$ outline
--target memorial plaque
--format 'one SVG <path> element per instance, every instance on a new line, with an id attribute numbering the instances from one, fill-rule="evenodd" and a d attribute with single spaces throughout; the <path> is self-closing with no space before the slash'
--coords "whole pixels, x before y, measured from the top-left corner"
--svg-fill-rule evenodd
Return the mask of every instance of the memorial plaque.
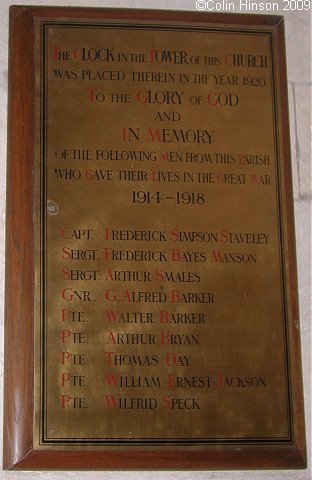
<path id="1" fill-rule="evenodd" d="M 283 28 L 282 17 L 146 11 L 13 7 L 11 11 L 10 62 L 6 331 L 5 468 L 103 468 L 305 468 L 305 450 L 289 148 Z"/>

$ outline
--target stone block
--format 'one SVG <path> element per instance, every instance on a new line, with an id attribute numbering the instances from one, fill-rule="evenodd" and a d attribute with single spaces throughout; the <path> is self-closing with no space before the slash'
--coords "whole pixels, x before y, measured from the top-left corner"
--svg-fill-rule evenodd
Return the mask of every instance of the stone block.
<path id="1" fill-rule="evenodd" d="M 311 86 L 295 85 L 294 91 L 295 109 L 295 114 L 297 130 L 298 146 L 297 154 L 299 169 L 299 194 L 301 198 L 311 198 Z"/>
<path id="2" fill-rule="evenodd" d="M 299 199 L 299 166 L 297 152 L 298 146 L 297 131 L 296 118 L 295 111 L 296 113 L 294 94 L 294 84 L 288 84 L 288 92 L 289 114 L 289 123 L 290 131 L 291 151 L 292 171 L 293 193 L 294 199 Z"/>

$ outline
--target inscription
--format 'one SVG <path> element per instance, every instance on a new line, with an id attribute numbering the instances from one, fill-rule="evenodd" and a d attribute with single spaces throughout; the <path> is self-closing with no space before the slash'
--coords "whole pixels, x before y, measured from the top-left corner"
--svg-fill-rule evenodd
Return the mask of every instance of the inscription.
<path id="1" fill-rule="evenodd" d="M 181 439 L 210 441 L 284 438 L 289 414 L 281 399 L 286 397 L 285 366 L 279 343 L 284 341 L 282 291 L 280 269 L 277 150 L 275 143 L 273 68 L 269 33 L 242 29 L 193 31 L 175 26 L 167 30 L 140 28 L 140 37 L 134 27 L 80 24 L 71 29 L 63 22 L 44 27 L 45 41 L 42 106 L 40 112 L 46 148 L 41 180 L 45 180 L 46 199 L 58 205 L 57 213 L 40 219 L 44 252 L 40 266 L 45 272 L 42 306 L 45 315 L 41 351 L 48 351 L 40 390 L 45 411 L 43 432 L 55 430 L 61 446 L 76 442 L 139 441 L 160 437 L 165 444 Z"/>

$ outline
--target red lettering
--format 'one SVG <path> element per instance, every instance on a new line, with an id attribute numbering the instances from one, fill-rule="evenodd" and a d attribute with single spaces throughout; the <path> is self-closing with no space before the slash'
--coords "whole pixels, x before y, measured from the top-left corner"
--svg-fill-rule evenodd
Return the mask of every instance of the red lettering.
<path id="1" fill-rule="evenodd" d="M 68 395 L 61 395 L 61 408 L 65 408 L 66 403 L 70 402 L 72 399 L 72 397 Z"/>
<path id="2" fill-rule="evenodd" d="M 114 280 L 112 272 L 112 270 L 109 270 L 107 274 L 107 279 L 110 279 L 112 282 Z"/>
<path id="3" fill-rule="evenodd" d="M 62 322 L 64 322 L 66 318 L 66 316 L 70 315 L 71 313 L 71 312 L 65 309 L 62 309 Z"/>
<path id="4" fill-rule="evenodd" d="M 94 101 L 94 95 L 95 89 L 91 88 L 87 89 L 87 90 L 89 94 L 88 97 L 89 95 L 89 99 L 91 103 Z"/>
<path id="5" fill-rule="evenodd" d="M 176 290 L 171 290 L 171 303 L 180 303 L 180 299 L 181 297 L 180 291 Z"/>
<path id="6" fill-rule="evenodd" d="M 93 171 L 91 170 L 85 170 L 84 175 L 85 175 L 85 179 L 89 181 L 93 179 Z"/>
<path id="7" fill-rule="evenodd" d="M 170 397 L 165 396 L 164 398 L 163 396 L 163 408 L 166 409 L 171 409 L 171 402 Z"/>
<path id="8" fill-rule="evenodd" d="M 164 282 L 164 277 L 163 270 L 161 269 L 157 269 L 155 273 L 156 280 L 160 282 Z"/>
<path id="9" fill-rule="evenodd" d="M 107 373 L 105 374 L 106 380 L 106 382 L 110 388 L 111 387 L 113 386 L 117 387 L 119 382 L 120 376 L 119 374 L 111 373 L 112 374 Z"/>
<path id="10" fill-rule="evenodd" d="M 137 101 L 142 104 L 147 103 L 148 99 L 146 94 L 145 91 L 141 90 L 142 91 L 137 92 L 136 97 Z"/>
<path id="11" fill-rule="evenodd" d="M 255 174 L 251 174 L 250 176 L 252 184 L 258 184 L 259 182 L 259 177 Z"/>
<path id="12" fill-rule="evenodd" d="M 169 321 L 169 312 L 167 311 L 161 310 L 160 313 L 160 323 L 168 323 Z"/>
<path id="13" fill-rule="evenodd" d="M 70 337 L 71 333 L 71 331 L 67 330 L 62 330 L 61 335 L 61 339 L 62 343 L 65 343 L 66 339 Z"/>
<path id="14" fill-rule="evenodd" d="M 178 249 L 172 249 L 172 261 L 176 262 L 177 261 L 181 261 L 181 257 L 180 253 Z"/>
<path id="15" fill-rule="evenodd" d="M 171 230 L 171 237 L 172 241 L 178 241 L 178 231 L 176 229 L 172 229 L 174 230 Z"/>
<path id="16" fill-rule="evenodd" d="M 71 278 L 71 274 L 69 270 L 66 268 L 65 267 L 62 271 L 64 275 L 64 277 L 67 281 L 68 280 Z"/>
<path id="17" fill-rule="evenodd" d="M 72 289 L 70 288 L 65 288 L 61 293 L 63 299 L 67 301 L 72 301 L 73 299 Z"/>
<path id="18" fill-rule="evenodd" d="M 174 386 L 173 384 L 173 380 L 175 377 L 175 375 L 173 374 L 168 374 L 168 382 L 167 384 L 168 388 L 172 388 Z"/>
<path id="19" fill-rule="evenodd" d="M 177 358 L 175 354 L 169 352 L 168 354 L 167 352 L 165 359 L 167 367 L 168 366 L 172 366 L 176 365 L 177 361 Z"/>
<path id="20" fill-rule="evenodd" d="M 63 253 L 62 258 L 65 259 L 69 259 L 71 258 L 70 249 L 66 247 L 63 248 Z"/>
<path id="21" fill-rule="evenodd" d="M 108 358 L 107 359 L 108 365 L 111 365 L 112 361 L 111 363 L 111 357 L 113 353 L 114 355 L 114 352 L 104 352 L 105 356 L 106 354 Z"/>
<path id="22" fill-rule="evenodd" d="M 154 63 L 154 56 L 155 50 L 150 50 L 150 62 L 153 63 Z"/>
<path id="23" fill-rule="evenodd" d="M 70 373 L 62 373 L 62 386 L 65 386 L 65 382 L 69 381 L 71 376 Z"/>
<path id="24" fill-rule="evenodd" d="M 159 129 L 156 128 L 154 132 L 154 134 L 151 128 L 148 128 L 148 134 L 146 140 L 147 141 L 149 141 L 150 136 L 153 142 L 154 141 L 160 142 L 161 141 L 160 132 L 159 134 Z"/>
<path id="25" fill-rule="evenodd" d="M 224 58 L 224 61 L 225 65 L 229 66 L 233 66 L 232 65 L 230 62 L 229 64 L 228 57 L 231 55 L 227 54 L 226 54 Z"/>
<path id="26" fill-rule="evenodd" d="M 116 408 L 117 404 L 117 403 L 119 396 L 111 395 L 105 395 L 105 397 L 106 403 L 109 408 Z"/>
<path id="27" fill-rule="evenodd" d="M 219 173 L 217 176 L 217 182 L 220 183 L 225 183 L 225 177 L 223 173 Z"/>
<path id="28" fill-rule="evenodd" d="M 111 249 L 109 248 L 105 248 L 104 251 L 104 260 L 107 261 L 110 259 L 111 253 Z"/>
<path id="29" fill-rule="evenodd" d="M 109 322 L 112 321 L 116 322 L 117 319 L 119 314 L 119 310 L 105 310 L 106 318 Z"/>
<path id="30" fill-rule="evenodd" d="M 215 106 L 216 106 L 218 102 L 217 98 L 214 100 L 212 100 L 211 96 L 216 96 L 216 93 L 214 92 L 212 92 L 208 94 L 207 99 L 209 104 Z"/>
<path id="31" fill-rule="evenodd" d="M 112 302 L 116 301 L 116 297 L 117 298 L 115 293 L 116 291 L 116 289 L 110 289 L 106 291 L 105 296 L 106 300 L 110 302 Z"/>
<path id="32" fill-rule="evenodd" d="M 109 339 L 108 337 L 108 341 L 107 343 L 111 342 L 110 341 L 115 344 L 116 342 L 115 343 L 115 338 L 113 332 L 110 332 Z"/>
<path id="33" fill-rule="evenodd" d="M 70 353 L 68 352 L 62 352 L 62 365 L 66 364 L 65 363 L 65 359 L 66 361 L 69 357 L 70 359 Z"/>
<path id="34" fill-rule="evenodd" d="M 227 243 L 228 239 L 228 231 L 221 231 L 220 234 L 221 238 L 221 242 L 223 243 Z"/>
<path id="35" fill-rule="evenodd" d="M 129 302 L 131 301 L 131 295 L 128 289 L 126 289 L 124 293 L 123 299 L 123 301 L 126 297 Z"/>
<path id="36" fill-rule="evenodd" d="M 220 251 L 213 250 L 211 257 L 211 262 L 218 262 L 222 263 L 223 259 L 223 257 Z"/>
<path id="37" fill-rule="evenodd" d="M 172 343 L 170 341 L 170 336 L 169 332 L 161 332 L 161 344 L 168 344 Z"/>

